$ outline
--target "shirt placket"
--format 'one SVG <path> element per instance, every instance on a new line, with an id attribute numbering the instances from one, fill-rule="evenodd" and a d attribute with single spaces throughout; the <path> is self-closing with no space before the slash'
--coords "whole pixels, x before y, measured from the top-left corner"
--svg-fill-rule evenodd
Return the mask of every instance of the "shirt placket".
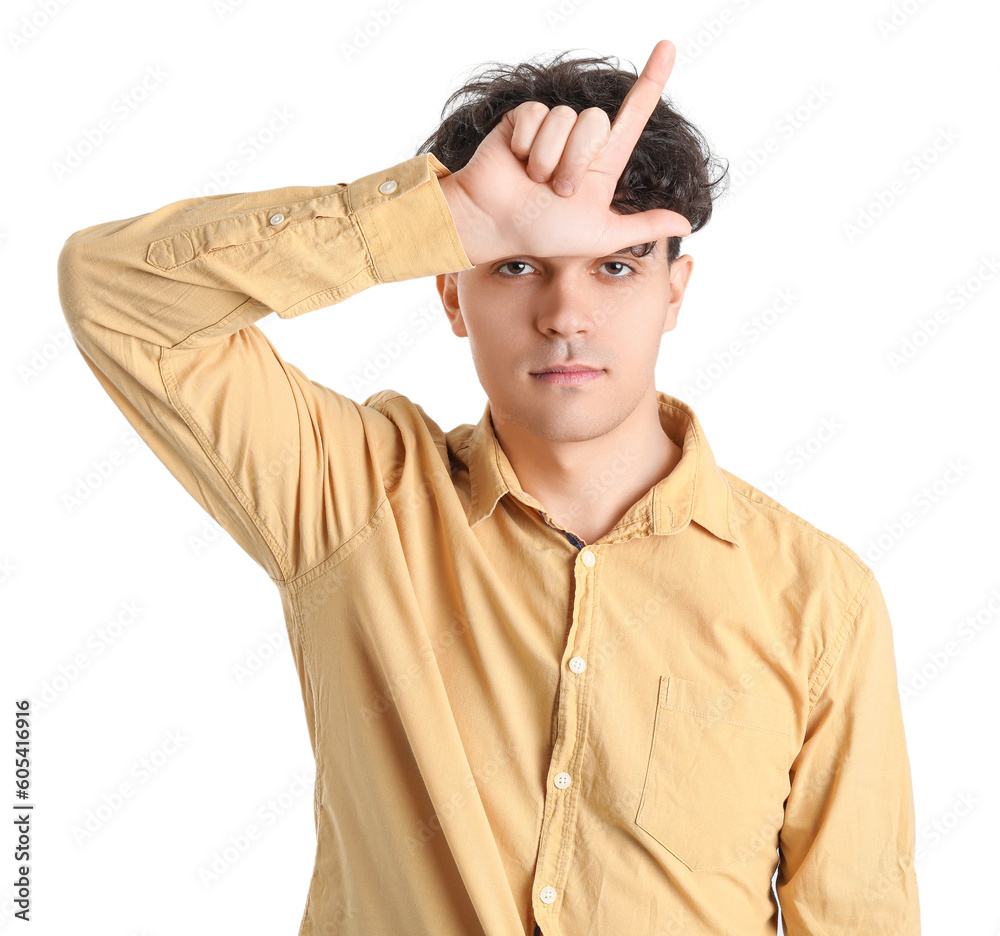
<path id="1" fill-rule="evenodd" d="M 585 544 L 571 533 L 558 527 L 557 527 L 550 522 L 542 511 L 536 509 L 536 511 L 545 523 L 552 528 L 557 530 L 564 535 L 571 544 L 575 546 L 579 551 Z"/>
<path id="2" fill-rule="evenodd" d="M 534 918 L 546 936 L 558 933 L 557 920 L 572 859 L 572 847 L 579 806 L 580 781 L 585 767 L 583 759 L 589 710 L 588 650 L 593 640 L 596 579 L 601 553 L 609 546 L 589 547 L 565 531 L 561 531 L 579 549 L 574 559 L 574 594 L 572 620 L 560 665 L 556 734 L 546 781 L 543 816 L 533 887 Z"/>

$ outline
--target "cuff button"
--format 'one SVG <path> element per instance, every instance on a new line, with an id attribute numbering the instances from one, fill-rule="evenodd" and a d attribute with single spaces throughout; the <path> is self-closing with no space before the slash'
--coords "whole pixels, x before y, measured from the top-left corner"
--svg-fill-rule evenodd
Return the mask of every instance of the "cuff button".
<path id="1" fill-rule="evenodd" d="M 282 213 L 275 213 L 269 220 L 271 225 L 277 225 L 284 221 L 285 217 Z"/>

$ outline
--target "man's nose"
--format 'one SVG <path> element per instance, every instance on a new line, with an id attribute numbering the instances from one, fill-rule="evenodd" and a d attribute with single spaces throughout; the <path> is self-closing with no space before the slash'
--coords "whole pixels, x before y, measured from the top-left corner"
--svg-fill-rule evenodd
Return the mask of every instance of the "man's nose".
<path id="1" fill-rule="evenodd" d="M 576 276 L 555 277 L 534 297 L 538 304 L 537 327 L 548 334 L 556 334 L 567 337 L 592 332 L 602 316 L 596 306 L 594 296 Z"/>

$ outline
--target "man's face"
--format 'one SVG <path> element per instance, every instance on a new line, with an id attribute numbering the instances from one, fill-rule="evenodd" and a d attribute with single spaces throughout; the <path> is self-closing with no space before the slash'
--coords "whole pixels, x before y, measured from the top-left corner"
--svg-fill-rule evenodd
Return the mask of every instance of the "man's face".
<path id="1" fill-rule="evenodd" d="M 554 441 L 582 441 L 603 435 L 621 424 L 647 394 L 655 394 L 654 370 L 662 334 L 674 328 L 694 260 L 687 254 L 668 264 L 664 237 L 646 257 L 636 258 L 628 251 L 597 257 L 532 258 L 525 255 L 498 259 L 458 273 L 438 274 L 437 287 L 454 334 L 469 338 L 474 364 L 490 403 L 495 423 L 511 421 L 528 433 Z M 596 379 L 577 385 L 551 384 L 533 375 L 555 364 L 580 364 L 603 370 Z"/>

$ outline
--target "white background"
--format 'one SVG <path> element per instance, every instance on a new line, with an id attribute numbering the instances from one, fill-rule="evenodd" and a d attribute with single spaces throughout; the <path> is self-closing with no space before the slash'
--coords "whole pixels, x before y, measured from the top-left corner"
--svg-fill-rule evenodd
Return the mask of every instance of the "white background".
<path id="1" fill-rule="evenodd" d="M 997 147 L 998 7 L 983 0 L 811 3 L 776 0 L 606 3 L 511 0 L 494 6 L 427 0 L 325 6 L 302 2 L 16 2 L 0 19 L 4 113 L 0 272 L 6 293 L 0 381 L 5 416 L 0 536 L 4 750 L 13 746 L 13 699 L 33 697 L 33 933 L 296 933 L 313 865 L 312 763 L 301 698 L 275 587 L 152 455 L 101 389 L 72 343 L 58 301 L 54 263 L 68 234 L 92 224 L 137 215 L 192 195 L 347 182 L 408 158 L 437 124 L 445 97 L 486 60 L 517 61 L 566 49 L 615 56 L 640 69 L 659 37 L 674 40 L 680 55 L 666 93 L 730 164 L 733 179 L 709 226 L 683 243 L 696 262 L 677 328 L 663 338 L 656 387 L 694 405 L 720 465 L 762 488 L 784 467 L 786 482 L 765 489 L 790 509 L 855 549 L 874 569 L 890 609 L 915 795 L 918 875 L 924 933 L 997 934 L 996 853 L 1000 780 L 995 743 L 1000 613 L 997 481 Z M 370 289 L 344 303 L 284 322 L 273 315 L 258 323 L 283 355 L 315 379 L 360 401 L 383 387 L 405 393 L 445 428 L 479 420 L 485 401 L 466 342 L 450 332 L 431 277 Z M 406 352 L 360 389 L 351 379 L 422 308 L 434 321 Z M 207 886 L 199 872 L 252 822 L 264 835 Z M 81 842 L 73 831 L 126 780 L 136 793 Z M 0 931 L 22 932 L 9 902 L 14 865 L 5 830 L 0 888 Z M 278 109 L 294 115 L 252 159 L 244 155 Z M 13 765 L 7 754 L 0 805 L 13 804 Z M 205 188 L 233 158 L 240 170 L 219 188 Z M 747 323 L 770 312 L 770 328 L 751 341 Z M 108 117 L 113 129 L 88 149 L 86 135 Z M 133 766 L 151 756 L 161 766 L 139 782 Z M 171 730 L 185 739 L 177 751 L 157 758 Z M 269 826 L 259 811 L 276 800 L 282 817 Z M 65 670 L 81 652 L 89 664 L 70 680 Z M 938 312 L 947 319 L 930 338 L 922 326 Z M 890 531 L 908 511 L 916 521 L 897 538 Z M 801 444 L 810 458 L 797 469 L 787 459 Z M 727 363 L 723 354 L 736 340 L 744 352 Z M 917 352 L 894 368 L 909 340 Z M 838 430 L 820 439 L 824 419 Z M 237 666 L 257 665 L 241 682 Z"/>

